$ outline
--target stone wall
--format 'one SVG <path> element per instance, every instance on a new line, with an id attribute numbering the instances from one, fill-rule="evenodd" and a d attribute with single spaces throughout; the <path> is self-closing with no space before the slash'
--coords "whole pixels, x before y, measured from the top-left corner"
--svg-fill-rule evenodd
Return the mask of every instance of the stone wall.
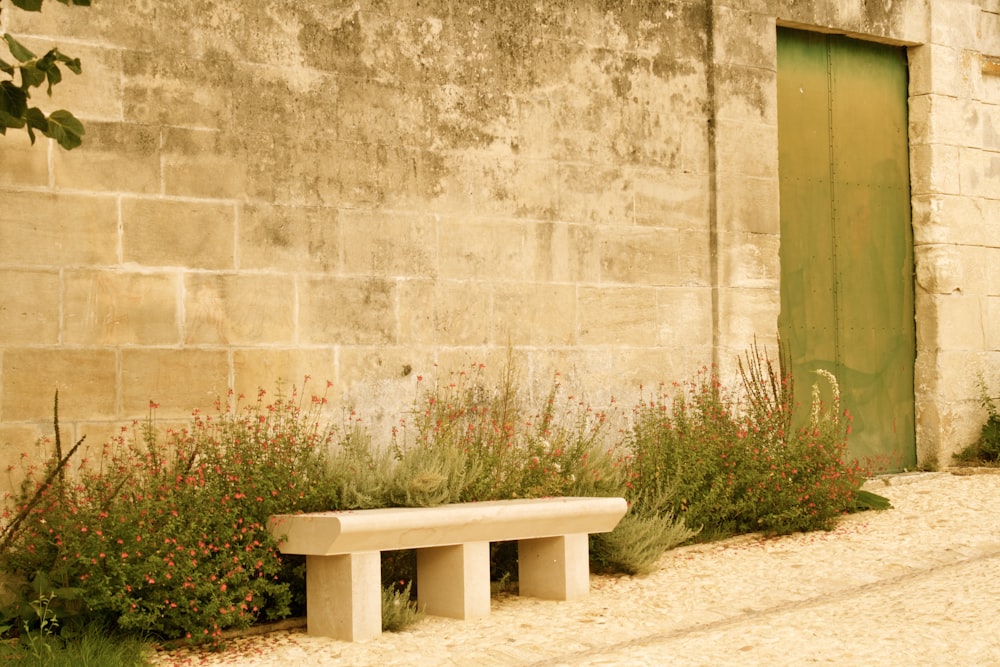
<path id="1" fill-rule="evenodd" d="M 39 15 L 4 6 L 2 21 L 36 51 L 54 42 L 84 61 L 84 74 L 58 85 L 51 104 L 76 111 L 88 127 L 83 146 L 69 153 L 13 132 L 0 141 L 3 208 L 0 275 L 0 459 L 10 459 L 50 429 L 52 393 L 58 386 L 65 436 L 98 442 L 158 401 L 160 420 L 179 419 L 230 389 L 253 396 L 259 386 L 331 380 L 333 405 L 354 407 L 377 424 L 391 421 L 414 397 L 416 376 L 481 361 L 496 369 L 510 348 L 531 387 L 545 386 L 555 371 L 594 405 L 634 396 L 640 385 L 676 380 L 713 361 L 726 369 L 754 339 L 773 342 L 780 302 L 775 25 L 795 25 L 911 45 L 911 138 L 918 297 L 918 446 L 927 465 L 969 441 L 978 425 L 974 371 L 981 366 L 1000 383 L 1000 314 L 996 273 L 1000 201 L 1000 4 L 995 0 L 821 1 L 633 0 L 335 1 L 95 2 L 93 8 L 69 8 L 50 0 Z"/>

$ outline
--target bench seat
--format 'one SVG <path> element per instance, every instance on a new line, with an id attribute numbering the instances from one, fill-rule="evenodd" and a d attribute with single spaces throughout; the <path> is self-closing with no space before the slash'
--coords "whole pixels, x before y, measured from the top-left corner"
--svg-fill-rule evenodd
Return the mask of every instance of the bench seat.
<path id="1" fill-rule="evenodd" d="M 488 616 L 490 607 L 489 542 L 518 540 L 519 594 L 547 599 L 571 600 L 589 592 L 589 563 L 588 534 L 612 531 L 628 508 L 623 498 L 564 497 L 463 503 L 421 508 L 391 508 L 272 516 L 268 528 L 278 538 L 281 553 L 306 555 L 307 623 L 309 634 L 352 641 L 377 637 L 381 632 L 381 551 L 416 549 L 418 606 L 427 614 L 464 619 Z"/>

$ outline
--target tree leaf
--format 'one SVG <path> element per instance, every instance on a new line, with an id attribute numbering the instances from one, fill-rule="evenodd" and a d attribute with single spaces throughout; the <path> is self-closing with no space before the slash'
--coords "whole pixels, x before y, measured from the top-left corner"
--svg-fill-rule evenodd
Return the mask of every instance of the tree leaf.
<path id="1" fill-rule="evenodd" d="M 46 70 L 46 74 L 48 81 L 47 94 L 51 95 L 53 86 L 62 80 L 61 70 L 54 64 Z"/>
<path id="2" fill-rule="evenodd" d="M 22 82 L 21 87 L 24 90 L 41 85 L 46 79 L 46 75 L 44 71 L 37 66 L 37 63 L 21 65 L 20 69 Z"/>
<path id="3" fill-rule="evenodd" d="M 35 54 L 21 44 L 11 35 L 8 33 L 2 36 L 7 43 L 12 56 L 16 58 L 20 62 L 26 62 L 35 58 Z"/>
<path id="4" fill-rule="evenodd" d="M 47 135 L 49 125 L 42 111 L 35 107 L 31 107 L 26 111 L 25 118 L 27 127 L 26 127 L 32 146 L 35 142 L 36 138 L 34 131 L 36 129 Z"/>
<path id="5" fill-rule="evenodd" d="M 44 0 L 12 0 L 12 3 L 17 7 L 23 10 L 37 12 L 41 10 L 42 2 Z"/>
<path id="6" fill-rule="evenodd" d="M 24 123 L 24 117 L 27 107 L 27 95 L 23 90 L 9 81 L 0 82 L 0 113 L 5 117 L 0 120 L 7 127 L 22 127 Z"/>
<path id="7" fill-rule="evenodd" d="M 49 123 L 42 111 L 36 107 L 27 108 L 25 115 L 25 119 L 30 132 L 31 128 L 37 129 L 45 133 L 48 129 Z"/>
<path id="8" fill-rule="evenodd" d="M 46 136 L 54 139 L 65 149 L 70 150 L 80 145 L 82 141 L 82 136 L 85 132 L 84 125 L 68 111 L 59 109 L 48 116 L 48 129 L 44 132 Z"/>
<path id="9" fill-rule="evenodd" d="M 0 59 L 0 70 L 9 75 L 13 78 L 15 71 L 15 67 L 2 59 Z"/>

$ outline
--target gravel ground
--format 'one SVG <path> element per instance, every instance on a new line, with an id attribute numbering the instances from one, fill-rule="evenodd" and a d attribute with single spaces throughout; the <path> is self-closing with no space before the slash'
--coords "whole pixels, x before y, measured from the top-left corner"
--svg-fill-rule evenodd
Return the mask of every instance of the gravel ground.
<path id="1" fill-rule="evenodd" d="M 663 557 L 656 572 L 644 577 L 592 577 L 591 595 L 579 601 L 553 602 L 506 596 L 494 600 L 489 618 L 465 622 L 429 616 L 403 633 L 387 633 L 373 641 L 350 643 L 308 636 L 299 628 L 234 640 L 222 654 L 185 650 L 157 653 L 156 665 L 239 665 L 243 666 L 330 665 L 370 666 L 411 665 L 498 666 L 629 665 L 1000 665 L 1000 636 L 995 627 L 1000 602 L 1000 474 L 974 474 L 926 473 L 888 477 L 868 483 L 870 489 L 891 499 L 894 509 L 846 516 L 835 530 L 767 539 L 750 536 L 672 550 Z"/>

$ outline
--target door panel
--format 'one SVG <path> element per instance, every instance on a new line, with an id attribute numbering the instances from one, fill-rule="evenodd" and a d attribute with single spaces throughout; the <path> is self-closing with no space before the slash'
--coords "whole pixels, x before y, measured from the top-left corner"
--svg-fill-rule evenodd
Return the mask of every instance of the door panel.
<path id="1" fill-rule="evenodd" d="M 849 449 L 857 457 L 878 456 L 894 470 L 915 465 L 913 390 L 913 364 L 915 356 L 912 247 L 907 140 L 907 70 L 904 50 L 836 36 L 779 28 L 778 57 L 779 170 L 781 199 L 781 312 L 778 329 L 791 358 L 799 403 L 808 403 L 817 368 L 829 370 L 838 377 L 844 406 L 855 415 Z"/>

